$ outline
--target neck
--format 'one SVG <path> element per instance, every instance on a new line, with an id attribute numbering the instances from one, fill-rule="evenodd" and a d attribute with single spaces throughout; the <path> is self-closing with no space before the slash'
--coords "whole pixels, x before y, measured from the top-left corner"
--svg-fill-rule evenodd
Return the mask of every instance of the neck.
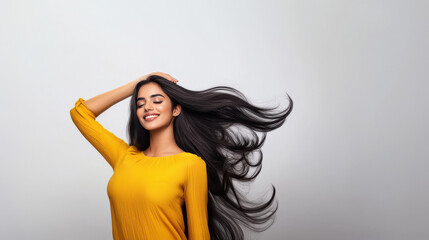
<path id="1" fill-rule="evenodd" d="M 163 153 L 176 152 L 181 150 L 178 146 L 175 140 L 174 136 L 173 125 L 173 120 L 167 127 L 154 130 L 150 131 L 150 145 L 145 151 L 145 155 L 151 155 L 151 156 L 163 154 Z"/>

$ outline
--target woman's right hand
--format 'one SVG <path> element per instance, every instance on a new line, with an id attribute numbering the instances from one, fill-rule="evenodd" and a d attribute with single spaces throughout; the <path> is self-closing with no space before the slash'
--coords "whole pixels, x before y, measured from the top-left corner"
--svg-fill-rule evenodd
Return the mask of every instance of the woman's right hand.
<path id="1" fill-rule="evenodd" d="M 174 83 L 177 83 L 178 81 L 178 80 L 168 74 L 160 72 L 152 72 L 152 73 L 144 75 L 140 77 L 135 80 L 137 82 L 135 83 L 142 81 L 142 80 L 146 80 L 149 76 L 156 75 L 163 77 L 168 80 Z"/>

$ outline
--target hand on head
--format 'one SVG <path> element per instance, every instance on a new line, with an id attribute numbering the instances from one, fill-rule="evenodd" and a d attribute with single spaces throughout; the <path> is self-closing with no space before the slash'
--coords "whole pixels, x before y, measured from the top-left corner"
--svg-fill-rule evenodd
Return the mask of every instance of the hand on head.
<path id="1" fill-rule="evenodd" d="M 152 72 L 152 73 L 144 75 L 140 77 L 136 80 L 138 82 L 144 80 L 145 80 L 150 76 L 155 75 L 163 77 L 168 80 L 174 83 L 176 83 L 179 81 L 170 75 L 165 73 L 159 72 Z"/>

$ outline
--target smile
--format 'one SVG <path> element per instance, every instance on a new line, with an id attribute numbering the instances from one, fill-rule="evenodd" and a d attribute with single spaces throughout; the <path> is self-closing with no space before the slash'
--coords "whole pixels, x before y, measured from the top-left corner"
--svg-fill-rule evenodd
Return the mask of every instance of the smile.
<path id="1" fill-rule="evenodd" d="M 157 118 L 159 115 L 150 115 L 143 118 L 146 119 L 144 120 L 151 121 Z"/>

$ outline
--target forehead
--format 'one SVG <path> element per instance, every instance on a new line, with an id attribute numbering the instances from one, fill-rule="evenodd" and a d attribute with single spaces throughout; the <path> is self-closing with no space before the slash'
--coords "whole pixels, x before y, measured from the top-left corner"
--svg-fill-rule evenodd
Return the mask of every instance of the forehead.
<path id="1" fill-rule="evenodd" d="M 157 94 L 161 94 L 163 96 L 157 96 L 155 97 L 160 97 L 164 96 L 165 98 L 169 98 L 168 97 L 159 85 L 155 83 L 149 83 L 147 84 L 146 84 L 141 87 L 140 88 L 137 95 L 137 98 L 142 98 L 149 99 L 151 95 Z"/>
<path id="2" fill-rule="evenodd" d="M 140 87 L 139 91 L 138 92 L 138 96 L 141 97 L 145 97 L 155 93 L 162 93 L 164 96 L 164 92 L 163 92 L 161 87 L 155 83 L 149 83 Z"/>

